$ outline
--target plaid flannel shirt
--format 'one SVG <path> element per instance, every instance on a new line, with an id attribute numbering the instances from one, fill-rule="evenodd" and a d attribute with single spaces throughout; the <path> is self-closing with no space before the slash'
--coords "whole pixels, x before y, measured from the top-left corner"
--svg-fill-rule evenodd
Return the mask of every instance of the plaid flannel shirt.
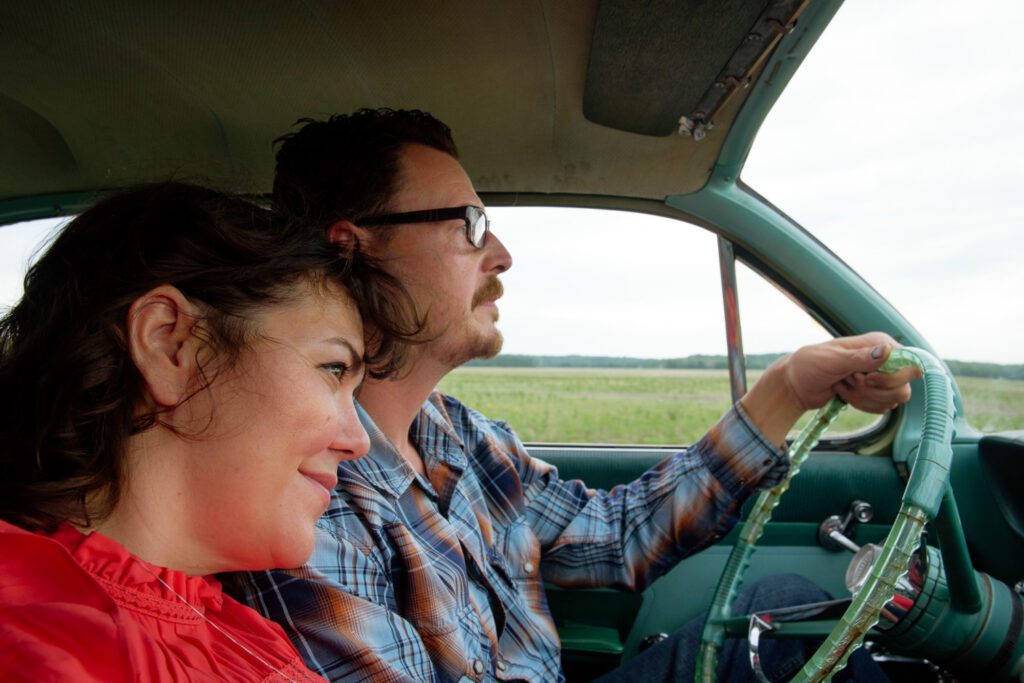
<path id="1" fill-rule="evenodd" d="M 409 433 L 424 460 L 426 479 L 408 465 L 360 407 L 359 411 L 372 441 L 369 456 L 340 464 L 338 485 L 327 512 L 317 523 L 314 555 L 304 568 L 246 573 L 244 600 L 282 625 L 310 667 L 333 681 L 562 681 L 559 640 L 543 591 L 543 581 L 566 587 L 614 587 L 637 592 L 687 556 L 718 541 L 735 525 L 742 502 L 756 489 L 778 484 L 789 466 L 784 453 L 765 439 L 737 404 L 695 446 L 666 458 L 632 483 L 604 491 L 589 489 L 580 480 L 561 481 L 556 468 L 530 455 L 506 423 L 489 420 L 450 397 L 435 392 L 423 406 Z"/>

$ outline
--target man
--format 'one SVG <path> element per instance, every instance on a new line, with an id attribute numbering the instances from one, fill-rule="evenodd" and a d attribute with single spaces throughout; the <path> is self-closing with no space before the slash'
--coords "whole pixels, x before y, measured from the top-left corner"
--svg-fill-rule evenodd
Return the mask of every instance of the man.
<path id="1" fill-rule="evenodd" d="M 800 415 L 836 394 L 860 408 L 882 412 L 909 398 L 909 373 L 893 376 L 867 375 L 881 364 L 894 341 L 879 333 L 804 348 L 777 364 L 694 446 L 663 461 L 634 484 L 611 493 L 587 489 L 580 481 L 563 482 L 553 467 L 528 455 L 508 424 L 489 420 L 450 397 L 432 391 L 448 372 L 473 358 L 494 356 L 502 346 L 496 302 L 503 292 L 498 276 L 512 266 L 512 257 L 486 224 L 481 202 L 460 163 L 447 126 L 418 111 L 364 110 L 320 122 L 307 120 L 298 132 L 285 136 L 277 155 L 274 207 L 325 231 L 331 241 L 366 251 L 407 286 L 427 320 L 423 339 L 395 381 L 365 383 L 358 397 L 372 444 L 368 457 L 342 464 L 332 505 L 318 525 L 316 550 L 307 568 L 250 575 L 247 599 L 286 629 L 312 668 L 335 680 L 561 680 L 559 641 L 543 592 L 543 580 L 565 586 L 609 586 L 639 591 L 684 557 L 718 541 L 734 525 L 742 503 L 754 490 L 776 484 L 787 472 L 784 437 Z"/>

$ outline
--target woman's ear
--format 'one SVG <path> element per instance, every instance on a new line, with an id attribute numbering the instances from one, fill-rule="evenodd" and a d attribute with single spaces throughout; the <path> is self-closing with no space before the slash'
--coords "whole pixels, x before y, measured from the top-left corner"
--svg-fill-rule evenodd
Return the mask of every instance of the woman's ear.
<path id="1" fill-rule="evenodd" d="M 179 405 L 187 396 L 197 372 L 197 356 L 201 341 L 194 333 L 198 310 L 177 288 L 169 285 L 162 285 L 138 297 L 129 308 L 127 320 L 127 341 L 131 357 L 147 385 L 148 392 L 159 407 L 173 407 Z"/>

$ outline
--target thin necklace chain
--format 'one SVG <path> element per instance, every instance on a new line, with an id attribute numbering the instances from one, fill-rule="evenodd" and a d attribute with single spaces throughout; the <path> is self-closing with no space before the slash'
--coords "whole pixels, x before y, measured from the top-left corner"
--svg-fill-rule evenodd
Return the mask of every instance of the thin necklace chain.
<path id="1" fill-rule="evenodd" d="M 159 576 L 143 563 L 139 563 L 143 568 L 197 615 L 239 648 L 266 667 L 272 672 L 293 683 L 299 682 L 287 675 L 279 668 L 272 665 L 259 655 L 250 649 L 210 619 L 201 611 L 193 605 Z M 300 672 L 303 676 L 303 680 L 308 681 L 313 680 L 304 672 Z"/>

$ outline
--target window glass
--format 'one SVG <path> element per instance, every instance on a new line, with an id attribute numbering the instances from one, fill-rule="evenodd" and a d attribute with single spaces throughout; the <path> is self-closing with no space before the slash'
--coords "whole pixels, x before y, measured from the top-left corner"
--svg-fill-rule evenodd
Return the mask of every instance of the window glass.
<path id="1" fill-rule="evenodd" d="M 748 386 L 752 385 L 760 375 L 765 362 L 773 358 L 780 349 L 790 351 L 805 345 L 817 343 L 830 339 L 832 335 L 785 292 L 739 261 L 736 266 L 738 299 L 744 347 L 748 365 Z M 880 422 L 884 417 L 847 407 L 830 427 L 825 438 L 850 435 L 867 429 Z M 812 417 L 811 412 L 797 423 L 789 436 L 795 436 Z M 767 358 L 758 355 L 768 354 Z"/>
<path id="2" fill-rule="evenodd" d="M 66 219 L 48 219 L 46 220 L 28 221 L 4 226 L 0 226 L 0 312 L 5 311 L 21 297 L 25 272 L 34 258 L 56 232 Z"/>

